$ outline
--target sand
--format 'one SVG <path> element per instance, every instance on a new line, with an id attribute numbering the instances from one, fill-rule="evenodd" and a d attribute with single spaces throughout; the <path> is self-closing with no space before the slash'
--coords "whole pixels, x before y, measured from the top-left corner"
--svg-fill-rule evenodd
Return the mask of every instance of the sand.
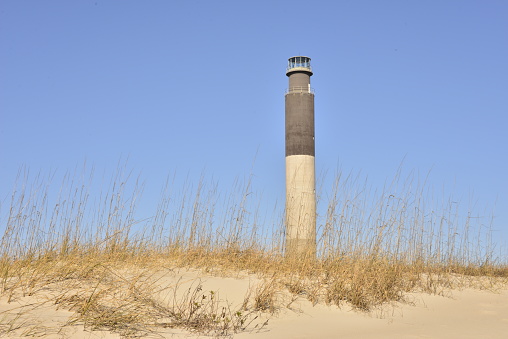
<path id="1" fill-rule="evenodd" d="M 235 334 L 234 338 L 242 339 L 287 338 L 425 338 L 508 338 L 508 289 L 502 289 L 495 292 L 482 290 L 467 289 L 448 291 L 446 296 L 439 296 L 417 293 L 408 294 L 408 303 L 394 303 L 368 313 L 355 311 L 346 306 L 341 308 L 318 304 L 313 306 L 308 300 L 300 299 L 296 300 L 290 305 L 291 309 L 281 309 L 271 316 L 262 316 L 254 321 L 246 332 Z M 102 338 L 107 339 L 120 338 L 120 335 L 104 331 L 91 331 L 79 323 L 67 324 L 74 313 L 57 307 L 48 295 L 40 293 L 33 296 L 19 297 L 8 303 L 6 297 L 0 298 L 0 332 L 6 338 L 33 337 L 56 338 Z M 216 291 L 222 300 L 228 303 L 234 310 L 242 304 L 247 292 L 260 284 L 261 280 L 249 275 L 245 275 L 239 278 L 227 278 L 203 275 L 197 271 L 187 270 L 165 275 L 157 282 L 163 286 L 173 286 L 178 283 L 180 292 L 201 282 L 205 291 Z M 149 336 L 155 338 L 207 338 L 183 330 L 163 329 Z M 174 292 L 166 292 L 160 295 L 161 299 L 174 297 Z"/>
<path id="2" fill-rule="evenodd" d="M 432 296 L 425 294 L 412 294 L 411 296 L 415 305 L 396 304 L 390 307 L 386 306 L 382 311 L 366 314 L 334 307 L 303 305 L 301 313 L 287 312 L 283 315 L 271 320 L 270 325 L 261 333 L 255 335 L 241 334 L 234 337 L 237 338 L 375 338 L 508 338 L 508 292 L 495 293 L 482 291 L 465 290 L 453 292 L 453 297 Z"/>

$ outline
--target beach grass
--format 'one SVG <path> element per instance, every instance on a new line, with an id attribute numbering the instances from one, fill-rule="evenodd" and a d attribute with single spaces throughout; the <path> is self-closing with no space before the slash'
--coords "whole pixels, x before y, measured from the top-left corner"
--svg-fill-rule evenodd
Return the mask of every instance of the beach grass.
<path id="1" fill-rule="evenodd" d="M 155 213 L 147 218 L 138 219 L 137 208 L 142 190 L 140 180 L 121 167 L 95 194 L 92 188 L 93 172 L 67 175 L 55 186 L 54 177 L 32 176 L 22 169 L 8 202 L 1 204 L 0 295 L 9 303 L 30 296 L 44 296 L 44 300 L 29 306 L 33 308 L 48 303 L 75 313 L 64 326 L 79 324 L 90 330 L 112 331 L 127 338 L 148 335 L 164 328 L 178 328 L 219 337 L 247 330 L 251 326 L 263 326 L 261 314 L 273 314 L 284 308 L 291 308 L 294 300 L 305 297 L 309 302 L 349 307 L 366 312 L 391 302 L 405 302 L 406 293 L 415 291 L 443 295 L 446 290 L 469 287 L 487 289 L 506 287 L 508 283 L 508 259 L 496 250 L 489 217 L 479 218 L 471 210 L 462 215 L 457 204 L 452 198 L 432 200 L 427 182 L 411 175 L 405 178 L 399 173 L 383 189 L 371 190 L 367 180 L 357 175 L 337 173 L 332 188 L 320 197 L 321 213 L 318 224 L 317 257 L 284 258 L 283 210 L 268 221 L 259 210 L 260 202 L 253 200 L 251 180 L 236 181 L 230 192 L 220 192 L 218 185 L 206 183 L 204 178 L 194 186 L 174 188 L 169 179 L 162 188 L 160 198 L 154 199 Z M 233 306 L 213 291 L 204 290 L 199 281 L 190 284 L 163 284 L 164 274 L 188 269 L 197 270 L 203 274 L 236 277 L 247 274 L 257 277 L 262 282 L 249 289 L 241 306 Z M 36 331 L 22 315 L 26 307 L 0 314 L 0 335 L 15 333 L 30 336 Z"/>

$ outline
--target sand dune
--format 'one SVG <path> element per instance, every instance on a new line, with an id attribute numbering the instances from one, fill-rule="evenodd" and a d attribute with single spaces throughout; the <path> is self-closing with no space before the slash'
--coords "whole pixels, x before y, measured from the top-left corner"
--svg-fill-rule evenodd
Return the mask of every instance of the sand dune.
<path id="1" fill-rule="evenodd" d="M 366 314 L 334 307 L 302 305 L 302 313 L 286 312 L 278 317 L 271 320 L 269 326 L 260 333 L 252 336 L 248 334 L 238 334 L 235 338 L 374 338 L 504 338 L 508 337 L 508 291 L 496 293 L 472 290 L 453 291 L 452 297 L 433 296 L 426 294 L 411 294 L 414 305 L 393 304 L 370 314 Z"/>
<path id="2" fill-rule="evenodd" d="M 447 291 L 447 296 L 439 296 L 417 293 L 407 295 L 407 303 L 394 303 L 367 313 L 355 311 L 346 306 L 341 308 L 319 304 L 313 305 L 303 298 L 295 300 L 290 304 L 290 308 L 281 308 L 272 315 L 264 314 L 254 320 L 245 332 L 235 334 L 234 338 L 250 338 L 254 339 L 275 338 L 447 338 L 508 338 L 508 289 L 502 289 L 495 292 L 471 289 Z M 92 330 L 79 323 L 68 323 L 74 313 L 59 307 L 54 301 L 54 291 L 46 290 L 30 296 L 18 296 L 8 303 L 6 297 L 0 298 L 0 329 L 6 338 L 15 338 L 28 336 L 50 338 L 121 338 L 119 334 L 102 331 Z M 241 306 L 247 294 L 261 284 L 261 280 L 253 276 L 245 275 L 240 278 L 227 278 L 204 275 L 198 271 L 184 270 L 177 272 L 167 272 L 157 279 L 161 289 L 159 300 L 168 300 L 201 283 L 203 291 L 215 291 L 223 303 L 235 309 Z M 204 337 L 179 329 L 159 329 L 147 337 L 157 338 L 193 338 Z M 177 292 L 173 287 L 178 286 Z"/>

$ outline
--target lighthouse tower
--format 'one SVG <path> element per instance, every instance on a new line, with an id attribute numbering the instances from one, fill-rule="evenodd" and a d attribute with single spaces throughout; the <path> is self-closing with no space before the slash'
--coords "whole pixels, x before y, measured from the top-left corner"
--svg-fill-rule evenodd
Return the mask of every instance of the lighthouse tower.
<path id="1" fill-rule="evenodd" d="M 285 251 L 286 257 L 295 257 L 315 256 L 316 250 L 316 205 L 315 182 L 314 93 L 310 86 L 310 78 L 313 74 L 311 68 L 309 57 L 301 56 L 289 57 L 286 73 L 289 79 L 289 85 L 285 95 L 285 127 L 286 173 L 286 246 Z"/>

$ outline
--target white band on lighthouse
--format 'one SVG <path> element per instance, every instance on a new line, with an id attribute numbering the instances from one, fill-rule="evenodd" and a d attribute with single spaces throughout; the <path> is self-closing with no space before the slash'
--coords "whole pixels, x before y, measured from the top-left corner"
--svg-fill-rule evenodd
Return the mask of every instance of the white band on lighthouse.
<path id="1" fill-rule="evenodd" d="M 316 235 L 315 229 L 316 211 L 315 182 L 315 161 L 314 156 L 304 155 L 294 155 L 286 157 L 286 245 L 287 255 L 303 254 L 314 255 Z"/>

